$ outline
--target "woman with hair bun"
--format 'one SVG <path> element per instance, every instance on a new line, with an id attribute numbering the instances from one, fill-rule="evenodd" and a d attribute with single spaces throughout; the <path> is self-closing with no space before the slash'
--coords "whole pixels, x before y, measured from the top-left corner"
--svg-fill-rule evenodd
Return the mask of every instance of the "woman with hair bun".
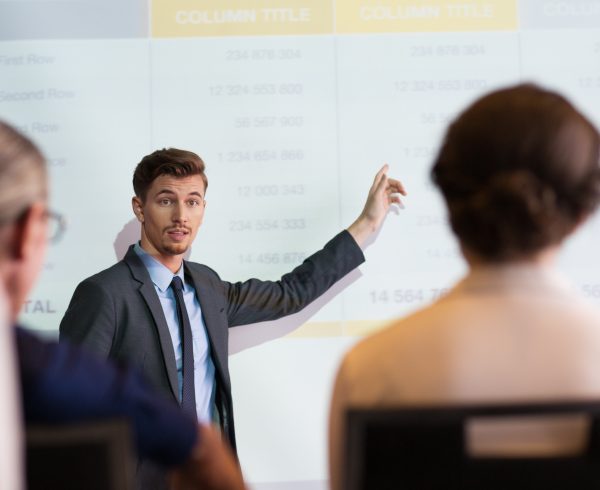
<path id="1" fill-rule="evenodd" d="M 463 113 L 449 128 L 440 152 L 432 170 L 432 178 L 442 193 L 448 208 L 452 228 L 458 239 L 468 262 L 506 263 L 514 261 L 539 262 L 539 256 L 553 255 L 564 239 L 595 210 L 600 198 L 599 135 L 593 125 L 560 95 L 529 85 L 523 85 L 493 93 L 479 100 Z"/>
<path id="2" fill-rule="evenodd" d="M 595 127 L 562 96 L 533 85 L 520 85 L 488 94 L 471 105 L 450 125 L 431 173 L 445 200 L 451 225 L 470 270 L 442 299 L 360 342 L 345 356 L 337 376 L 330 415 L 330 465 L 332 490 L 340 490 L 345 413 L 348 408 L 412 405 L 434 405 L 561 400 L 600 397 L 600 312 L 583 301 L 553 267 L 563 242 L 594 212 L 600 200 L 600 137 Z M 537 446 L 559 451 L 582 434 L 576 430 L 559 431 L 551 422 L 531 424 L 529 435 Z M 521 445 L 522 427 L 503 434 L 502 442 L 491 432 L 477 444 L 485 450 L 508 450 Z"/>

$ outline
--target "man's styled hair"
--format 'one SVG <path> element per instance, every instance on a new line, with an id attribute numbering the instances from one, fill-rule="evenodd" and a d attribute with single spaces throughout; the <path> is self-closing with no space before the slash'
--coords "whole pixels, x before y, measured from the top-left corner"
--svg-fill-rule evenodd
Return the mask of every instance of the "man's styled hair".
<path id="1" fill-rule="evenodd" d="M 47 199 L 47 171 L 44 157 L 31 140 L 6 123 L 0 121 L 0 225 L 8 224 L 19 218 L 35 200 Z"/>
<path id="2" fill-rule="evenodd" d="M 600 200 L 600 137 L 595 127 L 562 96 L 530 84 L 525 84 L 497 91 L 481 98 L 463 112 L 450 126 L 432 171 L 432 177 L 445 198 L 453 231 L 467 250 L 488 261 L 502 261 L 526 258 L 548 246 L 558 244 L 589 214 L 596 208 Z"/>
<path id="3" fill-rule="evenodd" d="M 208 184 L 204 171 L 205 167 L 203 160 L 196 154 L 189 151 L 173 148 L 165 148 L 154 152 L 142 158 L 135 169 L 133 177 L 133 185 L 136 196 L 144 202 L 146 198 L 147 192 L 154 180 L 161 175 L 168 175 L 179 178 L 195 175 L 200 175 L 204 183 L 205 192 Z"/>

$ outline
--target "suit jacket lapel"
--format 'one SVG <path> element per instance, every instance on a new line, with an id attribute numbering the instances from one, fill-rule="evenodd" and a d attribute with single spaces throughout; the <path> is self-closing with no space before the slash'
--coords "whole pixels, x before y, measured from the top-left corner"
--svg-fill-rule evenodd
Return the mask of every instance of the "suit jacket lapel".
<path id="1" fill-rule="evenodd" d="M 227 363 L 227 326 L 224 322 L 223 317 L 223 310 L 218 297 L 215 293 L 214 286 L 203 276 L 197 273 L 190 268 L 186 264 L 185 271 L 192 279 L 200 305 L 205 325 L 211 346 L 212 354 L 212 359 L 219 374 L 223 377 L 227 371 L 222 363 Z M 229 383 L 228 378 L 225 382 Z"/>
<path id="2" fill-rule="evenodd" d="M 153 317 L 158 334 L 170 386 L 175 399 L 179 401 L 179 392 L 176 363 L 172 341 L 161 304 L 153 284 L 145 267 L 133 249 L 131 245 L 123 259 L 130 268 L 133 278 L 140 283 L 139 291 L 147 305 Z"/>

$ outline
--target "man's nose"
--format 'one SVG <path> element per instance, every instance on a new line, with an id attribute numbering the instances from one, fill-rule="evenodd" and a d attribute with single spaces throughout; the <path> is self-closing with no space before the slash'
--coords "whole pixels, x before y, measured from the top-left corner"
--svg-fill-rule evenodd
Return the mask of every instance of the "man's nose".
<path id="1" fill-rule="evenodd" d="M 188 221 L 188 216 L 186 207 L 183 203 L 179 203 L 174 206 L 172 218 L 174 222 L 182 223 Z"/>

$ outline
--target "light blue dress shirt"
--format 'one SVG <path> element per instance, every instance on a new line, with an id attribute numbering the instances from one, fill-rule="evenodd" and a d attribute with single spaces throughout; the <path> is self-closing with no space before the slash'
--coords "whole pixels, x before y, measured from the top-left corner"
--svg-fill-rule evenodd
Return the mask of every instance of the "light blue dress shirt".
<path id="1" fill-rule="evenodd" d="M 172 341 L 175 357 L 178 377 L 179 401 L 182 396 L 182 348 L 175 296 L 170 284 L 175 275 L 179 276 L 184 284 L 183 295 L 192 330 L 194 362 L 194 380 L 196 403 L 196 412 L 199 421 L 210 423 L 214 404 L 215 376 L 215 368 L 210 353 L 210 346 L 202 316 L 201 307 L 193 285 L 185 281 L 183 266 L 174 274 L 165 266 L 151 256 L 137 243 L 133 248 L 147 269 L 161 303 Z"/>

